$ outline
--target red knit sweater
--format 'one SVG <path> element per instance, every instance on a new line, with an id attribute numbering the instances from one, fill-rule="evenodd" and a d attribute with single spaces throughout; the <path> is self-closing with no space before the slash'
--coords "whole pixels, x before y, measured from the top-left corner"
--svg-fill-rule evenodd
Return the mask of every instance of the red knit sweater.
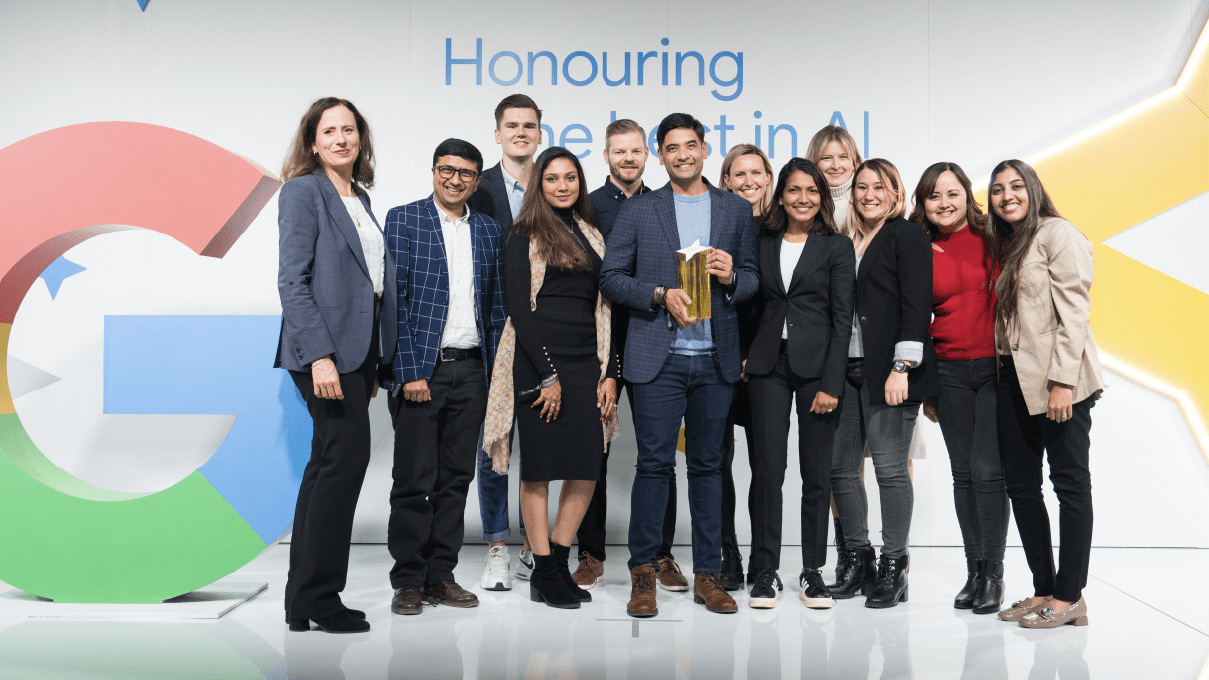
<path id="1" fill-rule="evenodd" d="M 995 295 L 988 274 L 988 267 L 992 267 L 997 278 L 999 271 L 990 258 L 982 238 L 967 227 L 951 234 L 943 234 L 934 242 L 945 251 L 940 252 L 933 248 L 933 294 L 934 316 L 930 331 L 934 340 L 937 357 L 942 360 L 968 360 L 993 357 L 995 353 L 993 312 L 995 303 Z"/>

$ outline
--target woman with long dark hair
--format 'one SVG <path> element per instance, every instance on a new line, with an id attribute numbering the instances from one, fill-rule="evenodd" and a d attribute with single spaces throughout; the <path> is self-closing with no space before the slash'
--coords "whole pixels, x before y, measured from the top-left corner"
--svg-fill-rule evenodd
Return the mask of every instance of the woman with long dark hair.
<path id="1" fill-rule="evenodd" d="M 735 451 L 735 426 L 743 427 L 748 453 L 749 463 L 755 448 L 751 420 L 751 405 L 745 377 L 735 383 L 731 406 L 721 444 L 722 462 L 722 554 L 720 578 L 724 589 L 730 591 L 743 589 L 745 578 L 735 525 L 737 498 L 732 467 Z M 773 175 L 770 162 L 763 150 L 751 144 L 737 144 L 731 148 L 722 163 L 720 178 L 721 187 L 746 199 L 751 204 L 754 229 L 773 203 Z M 762 302 L 759 292 L 750 299 L 737 305 L 741 358 L 745 359 L 759 321 Z M 755 574 L 749 571 L 745 580 L 751 582 Z M 749 488 L 749 517 L 751 509 L 751 489 Z"/>
<path id="2" fill-rule="evenodd" d="M 1090 329 L 1090 287 L 1094 277 L 1092 244 L 1075 226 L 1061 217 L 1032 167 L 1020 160 L 1006 160 L 994 167 L 988 193 L 993 228 L 1002 242 L 999 261 L 1002 271 L 996 284 L 995 343 L 1000 362 L 997 412 L 999 442 L 1008 493 L 1027 560 L 1034 577 L 1034 595 L 999 613 L 1000 618 L 1031 628 L 1053 628 L 1066 624 L 1087 625 L 1087 608 L 1081 593 L 1087 581 L 1093 518 L 1089 464 L 1091 411 L 1104 386 L 1098 354 Z M 1042 493 L 1042 477 L 1045 460 L 1060 504 L 1059 569 L 1055 569 L 1049 517 Z"/>
<path id="3" fill-rule="evenodd" d="M 552 147 L 538 155 L 523 203 L 505 248 L 506 285 L 510 315 L 494 368 L 484 440 L 497 469 L 505 469 L 510 427 L 514 412 L 525 461 L 521 468 L 521 505 L 536 563 L 530 579 L 531 599 L 558 608 L 577 608 L 592 595 L 576 585 L 568 568 L 569 551 L 599 478 L 605 446 L 618 432 L 616 413 L 618 361 L 612 340 L 612 307 L 599 293 L 599 274 L 604 252 L 604 241 L 592 224 L 593 214 L 587 186 L 579 160 L 565 148 Z M 548 489 L 552 480 L 564 480 L 553 528 L 549 527 Z"/>
<path id="4" fill-rule="evenodd" d="M 914 427 L 922 399 L 938 393 L 934 351 L 928 329 L 931 318 L 932 259 L 927 232 L 903 218 L 906 193 L 896 167 L 884 159 L 868 159 L 856 169 L 853 187 L 854 214 L 850 227 L 856 251 L 856 297 L 846 379 L 838 429 L 835 436 L 832 488 L 845 539 L 844 569 L 831 590 L 837 600 L 864 593 L 867 607 L 886 608 L 907 600 L 908 539 L 914 499 L 907 463 Z M 868 442 L 880 492 L 883 546 L 881 558 L 874 572 L 874 552 L 868 537 L 867 502 L 859 474 Z"/>
<path id="5" fill-rule="evenodd" d="M 854 303 L 855 258 L 850 238 L 836 232 L 830 193 L 824 173 L 812 162 L 795 157 L 782 167 L 776 184 L 775 201 L 764 218 L 759 243 L 760 276 L 764 307 L 745 365 L 751 399 L 751 415 L 755 444 L 751 487 L 752 551 L 750 565 L 754 580 L 748 605 L 758 608 L 775 608 L 782 584 L 778 576 L 782 521 L 782 489 L 787 462 L 791 403 L 796 397 L 798 421 L 798 455 L 802 481 L 801 514 L 801 540 L 804 570 L 799 578 L 799 598 L 810 608 L 830 608 L 834 601 L 819 571 L 826 561 L 833 442 L 840 415 L 835 412 L 843 391 Z"/>
<path id="6" fill-rule="evenodd" d="M 394 268 L 365 191 L 374 184 L 372 140 L 368 124 L 351 101 L 328 97 L 314 102 L 301 119 L 284 166 L 279 201 L 279 291 L 282 304 L 282 326 L 275 366 L 288 369 L 311 414 L 314 429 L 310 458 L 304 470 L 296 506 L 285 595 L 286 619 L 292 631 L 307 631 L 314 620 L 319 629 L 335 633 L 364 632 L 370 628 L 362 612 L 345 607 L 339 595 L 346 583 L 354 511 L 370 456 L 369 399 L 377 394 L 379 366 L 391 364 L 397 340 Z"/>
<path id="7" fill-rule="evenodd" d="M 932 296 L 934 317 L 929 330 L 936 349 L 940 394 L 933 399 L 924 399 L 923 414 L 941 426 L 951 464 L 955 505 L 967 562 L 967 581 L 954 600 L 955 609 L 972 609 L 977 615 L 998 612 L 1003 598 L 1003 561 L 1009 520 L 1008 501 L 997 437 L 996 412 L 998 382 L 994 342 L 994 285 L 998 270 L 995 263 L 996 235 L 973 195 L 970 180 L 958 165 L 942 161 L 927 168 L 916 187 L 910 220 L 925 228 L 932 240 L 933 276 Z"/>

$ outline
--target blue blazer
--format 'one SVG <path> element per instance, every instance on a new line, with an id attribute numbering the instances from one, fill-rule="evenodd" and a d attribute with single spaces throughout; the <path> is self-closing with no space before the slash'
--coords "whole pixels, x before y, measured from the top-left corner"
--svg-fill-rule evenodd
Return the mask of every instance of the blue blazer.
<path id="1" fill-rule="evenodd" d="M 606 241 L 606 253 L 601 271 L 600 288 L 605 297 L 631 308 L 623 364 L 623 377 L 633 383 L 645 383 L 654 379 L 665 361 L 676 335 L 674 320 L 669 328 L 667 310 L 660 308 L 651 311 L 650 302 L 657 286 L 676 288 L 676 251 L 681 248 L 673 195 L 670 183 L 660 189 L 625 200 Z M 754 230 L 750 203 L 734 194 L 710 186 L 711 208 L 711 227 L 709 245 L 729 253 L 733 257 L 734 287 L 728 296 L 715 277 L 711 277 L 712 329 L 723 378 L 732 383 L 740 379 L 741 371 L 738 324 L 736 305 L 752 296 L 759 287 Z"/>
<path id="2" fill-rule="evenodd" d="M 394 260 L 394 278 L 397 282 L 398 342 L 392 365 L 393 380 L 385 383 L 387 390 L 420 378 L 431 379 L 435 367 L 448 313 L 449 293 L 449 275 L 439 211 L 431 195 L 425 199 L 390 209 L 385 221 L 386 248 Z M 507 319 L 507 308 L 502 248 L 504 241 L 501 225 L 495 220 L 467 206 L 473 248 L 476 318 L 484 360 L 485 380 L 489 382 L 497 347 Z"/>
<path id="3" fill-rule="evenodd" d="M 356 228 L 332 182 L 320 169 L 312 174 L 291 179 L 279 191 L 279 270 L 278 285 L 282 308 L 282 326 L 274 366 L 296 371 L 309 371 L 309 363 L 331 353 L 339 373 L 349 373 L 361 366 L 370 348 L 375 300 L 372 283 Z M 396 342 L 396 308 L 390 292 L 395 286 L 391 255 L 388 249 L 385 254 L 383 301 L 379 323 L 379 364 L 386 363 Z M 368 197 L 362 194 L 360 198 L 368 215 L 377 223 L 370 209 Z"/>

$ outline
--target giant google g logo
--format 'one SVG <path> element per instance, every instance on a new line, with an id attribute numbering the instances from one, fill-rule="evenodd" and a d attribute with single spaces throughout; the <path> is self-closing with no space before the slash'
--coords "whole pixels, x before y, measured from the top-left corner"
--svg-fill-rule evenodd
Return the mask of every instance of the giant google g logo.
<path id="1" fill-rule="evenodd" d="M 127 494 L 90 485 L 51 463 L 26 434 L 8 386 L 8 345 L 17 308 L 41 273 L 71 247 L 97 235 L 140 228 L 171 236 L 200 255 L 222 258 L 276 191 L 277 178 L 250 162 L 201 139 L 168 128 L 140 123 L 107 122 L 76 125 L 40 133 L 0 150 L 0 184 L 6 187 L 0 220 L 0 454 L 0 579 L 30 593 L 56 600 L 80 602 L 157 602 L 203 587 L 241 567 L 274 543 L 289 527 L 310 433 L 310 418 L 284 372 L 268 368 L 280 321 L 278 316 L 107 317 L 105 321 L 105 413 L 187 413 L 234 414 L 237 419 L 221 445 L 205 465 L 167 489 L 149 494 Z M 230 341 L 257 348 L 256 352 L 231 353 Z M 167 373 L 190 375 L 189 381 L 164 381 Z M 71 413 L 64 413 L 64 426 L 71 426 Z"/>

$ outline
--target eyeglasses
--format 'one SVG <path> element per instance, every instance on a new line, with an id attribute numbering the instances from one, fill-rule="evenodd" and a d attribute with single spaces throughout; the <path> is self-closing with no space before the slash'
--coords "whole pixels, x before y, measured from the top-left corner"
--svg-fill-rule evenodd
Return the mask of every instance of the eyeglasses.
<path id="1" fill-rule="evenodd" d="M 453 166 L 445 165 L 441 165 L 433 168 L 439 175 L 442 179 L 449 179 L 453 178 L 454 174 L 458 174 L 463 182 L 471 182 L 481 174 L 474 170 L 457 168 Z"/>

